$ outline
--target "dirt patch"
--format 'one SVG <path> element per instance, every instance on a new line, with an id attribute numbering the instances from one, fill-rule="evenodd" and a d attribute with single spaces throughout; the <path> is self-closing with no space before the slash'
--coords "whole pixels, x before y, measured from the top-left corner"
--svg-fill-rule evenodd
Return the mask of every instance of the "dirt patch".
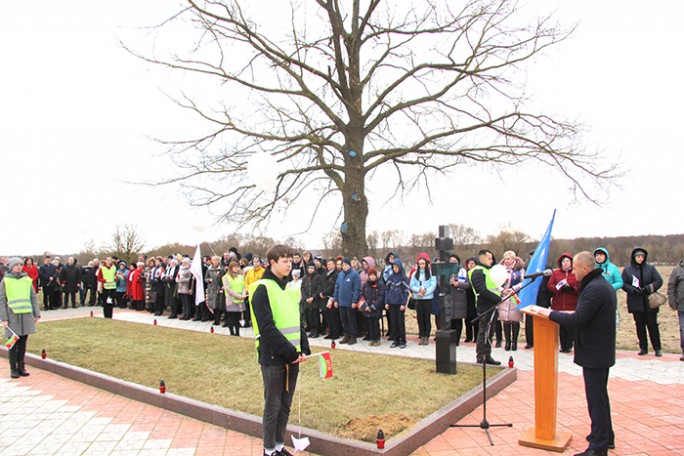
<path id="1" fill-rule="evenodd" d="M 394 436 L 411 427 L 415 424 L 416 420 L 404 414 L 392 413 L 382 415 L 375 415 L 359 418 L 354 418 L 339 427 L 334 434 L 340 437 L 372 442 L 376 441 L 378 430 L 382 429 L 386 436 L 392 435 Z"/>

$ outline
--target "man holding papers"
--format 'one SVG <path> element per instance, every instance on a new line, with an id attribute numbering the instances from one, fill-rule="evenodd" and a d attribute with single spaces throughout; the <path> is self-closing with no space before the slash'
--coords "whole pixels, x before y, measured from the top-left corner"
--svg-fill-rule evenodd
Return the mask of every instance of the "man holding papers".
<path id="1" fill-rule="evenodd" d="M 616 297 L 612 286 L 603 278 L 601 269 L 597 269 L 594 258 L 589 251 L 577 253 L 573 262 L 575 276 L 579 282 L 579 295 L 576 311 L 572 313 L 561 312 L 534 306 L 532 311 L 549 317 L 552 321 L 575 330 L 574 335 L 575 347 L 574 362 L 583 368 L 585 391 L 591 423 L 591 432 L 588 436 L 589 447 L 583 452 L 574 456 L 590 456 L 607 455 L 608 449 L 614 448 L 614 440 L 607 387 L 610 367 L 615 364 L 616 337 L 615 325 Z"/>

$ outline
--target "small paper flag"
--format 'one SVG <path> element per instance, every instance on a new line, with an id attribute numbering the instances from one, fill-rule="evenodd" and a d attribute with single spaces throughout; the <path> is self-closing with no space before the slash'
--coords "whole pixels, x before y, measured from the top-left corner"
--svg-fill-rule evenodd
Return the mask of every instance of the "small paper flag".
<path id="1" fill-rule="evenodd" d="M 19 338 L 16 334 L 12 334 L 9 338 L 5 343 L 5 345 L 8 350 L 12 348 L 19 339 Z"/>
<path id="2" fill-rule="evenodd" d="M 321 378 L 333 378 L 333 373 L 331 357 L 329 352 L 323 352 L 317 355 L 319 356 L 319 369 Z"/>
<path id="3" fill-rule="evenodd" d="M 520 299 L 516 293 L 513 293 L 513 294 L 510 299 L 511 299 L 516 306 L 519 304 L 520 304 L 521 300 Z"/>

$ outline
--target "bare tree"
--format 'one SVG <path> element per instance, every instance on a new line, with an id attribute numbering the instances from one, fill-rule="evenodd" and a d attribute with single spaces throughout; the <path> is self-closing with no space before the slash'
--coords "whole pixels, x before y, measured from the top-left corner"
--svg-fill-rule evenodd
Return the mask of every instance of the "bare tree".
<path id="1" fill-rule="evenodd" d="M 377 250 L 379 242 L 379 235 L 377 231 L 373 230 L 372 232 L 367 235 L 367 244 L 369 251 L 370 255 L 374 257 L 374 258 L 377 257 Z"/>
<path id="2" fill-rule="evenodd" d="M 527 22 L 513 0 L 417 1 L 347 0 L 291 1 L 285 12 L 278 11 L 278 24 L 268 25 L 269 18 L 286 2 L 249 2 L 237 0 L 187 0 L 189 5 L 160 28 L 188 25 L 197 27 L 196 45 L 186 52 L 176 48 L 171 55 L 159 55 L 158 39 L 152 52 L 134 52 L 145 60 L 200 77 L 204 85 L 213 78 L 219 85 L 214 97 L 182 94 L 175 101 L 203 118 L 210 130 L 196 138 L 168 142 L 172 158 L 182 170 L 181 176 L 163 182 L 182 184 L 192 191 L 191 204 L 213 206 L 226 221 L 257 225 L 269 221 L 274 211 L 290 209 L 304 194 L 318 193 L 320 200 L 307 209 L 311 224 L 319 208 L 330 201 L 342 205 L 342 249 L 345 254 L 360 254 L 366 251 L 366 226 L 369 209 L 367 186 L 370 176 L 383 175 L 381 198 L 388 200 L 423 184 L 429 195 L 436 176 L 466 164 L 506 167 L 534 161 L 549 166 L 569 180 L 579 194 L 593 201 L 588 185 L 599 184 L 614 176 L 614 165 L 601 165 L 596 154 L 585 152 L 578 144 L 579 125 L 526 109 L 525 88 L 516 80 L 527 61 L 567 38 L 571 31 L 546 16 Z M 280 165 L 275 192 L 263 193 L 247 176 L 247 163 L 257 150 L 271 155 Z"/>
<path id="3" fill-rule="evenodd" d="M 109 250 L 111 255 L 116 256 L 130 264 L 132 262 L 136 260 L 138 255 L 143 251 L 145 244 L 135 225 L 124 224 L 122 225 L 117 225 L 112 237 L 112 245 L 106 250 Z"/>
<path id="4" fill-rule="evenodd" d="M 527 255 L 527 249 L 531 240 L 527 234 L 521 231 L 512 229 L 503 229 L 498 234 L 488 236 L 487 242 L 489 243 L 490 248 L 499 258 L 505 251 L 510 250 L 514 251 L 518 256 L 525 260 Z"/>
<path id="5" fill-rule="evenodd" d="M 473 228 L 460 224 L 449 224 L 450 234 L 454 241 L 454 245 L 457 246 L 469 247 L 478 244 L 483 240 L 479 232 Z"/>

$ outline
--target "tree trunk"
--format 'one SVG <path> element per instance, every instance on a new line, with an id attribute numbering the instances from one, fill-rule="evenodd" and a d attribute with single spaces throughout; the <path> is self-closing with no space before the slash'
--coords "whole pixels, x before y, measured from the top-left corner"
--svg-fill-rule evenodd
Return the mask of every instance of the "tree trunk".
<path id="1" fill-rule="evenodd" d="M 345 226 L 342 230 L 342 250 L 344 255 L 351 257 L 356 256 L 360 258 L 367 254 L 366 226 L 368 211 L 368 203 L 365 193 L 365 171 L 363 165 L 363 143 L 364 139 L 362 123 L 358 114 L 351 118 L 345 145 L 345 182 L 342 191 Z"/>
<path id="2" fill-rule="evenodd" d="M 344 212 L 344 222 L 347 229 L 342 228 L 342 251 L 345 256 L 362 258 L 367 252 L 366 227 L 368 212 L 368 202 L 365 195 L 365 179 L 362 169 L 351 169 L 347 171 L 345 185 L 342 191 Z"/>

